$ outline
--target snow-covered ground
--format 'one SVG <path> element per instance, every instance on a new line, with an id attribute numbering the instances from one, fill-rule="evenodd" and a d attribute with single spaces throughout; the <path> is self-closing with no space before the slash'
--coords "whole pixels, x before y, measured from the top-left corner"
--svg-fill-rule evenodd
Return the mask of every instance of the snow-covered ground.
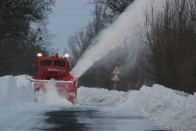
<path id="1" fill-rule="evenodd" d="M 34 102 L 34 100 L 32 84 L 26 80 L 26 75 L 12 77 L 14 76 L 8 76 L 0 77 L 0 130 L 7 131 L 12 131 L 17 130 L 24 131 L 28 130 L 32 126 L 36 124 L 37 129 L 42 126 L 40 121 L 44 120 L 40 114 L 47 111 L 55 110 L 63 106 L 67 106 L 71 107 L 76 106 L 80 107 L 87 106 L 102 109 L 106 110 L 112 114 L 114 112 L 119 112 L 122 114 L 128 113 L 137 115 L 144 117 L 153 121 L 156 125 L 163 126 L 174 131 L 196 131 L 196 93 L 193 95 L 188 94 L 174 90 L 169 89 L 159 85 L 155 85 L 152 87 L 148 87 L 144 86 L 138 91 L 133 91 L 123 92 L 112 90 L 110 91 L 106 89 L 99 88 L 95 88 L 79 87 L 78 92 L 78 102 L 76 105 L 72 105 L 67 101 L 63 100 L 54 92 L 39 98 L 39 102 Z"/>

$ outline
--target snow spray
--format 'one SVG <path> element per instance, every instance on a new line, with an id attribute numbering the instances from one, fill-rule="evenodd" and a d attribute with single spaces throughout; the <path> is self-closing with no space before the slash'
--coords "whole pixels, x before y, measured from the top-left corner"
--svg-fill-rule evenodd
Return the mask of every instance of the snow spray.
<path id="1" fill-rule="evenodd" d="M 135 0 L 118 18 L 112 25 L 105 29 L 97 36 L 96 40 L 98 40 L 98 42 L 84 53 L 84 54 L 73 69 L 72 74 L 77 77 L 80 77 L 89 68 L 96 62 L 110 53 L 110 51 L 126 44 L 129 44 L 130 52 L 129 50 L 129 55 L 134 55 L 142 49 L 142 47 L 139 41 L 138 34 L 139 29 L 138 26 L 143 24 L 145 21 L 145 12 L 144 10 L 149 7 L 151 6 L 147 4 L 153 1 L 149 0 Z M 158 0 L 154 1 L 153 6 L 157 6 L 161 5 L 163 0 Z M 134 61 L 128 61 L 131 62 L 136 62 Z"/>

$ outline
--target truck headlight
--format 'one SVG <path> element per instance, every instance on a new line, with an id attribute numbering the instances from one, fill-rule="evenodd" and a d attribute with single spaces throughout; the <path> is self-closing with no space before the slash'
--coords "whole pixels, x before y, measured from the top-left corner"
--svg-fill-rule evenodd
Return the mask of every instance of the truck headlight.
<path id="1" fill-rule="evenodd" d="M 69 57 L 69 54 L 66 54 L 64 55 L 66 59 L 67 58 Z"/>
<path id="2" fill-rule="evenodd" d="M 42 57 L 44 55 L 42 53 L 38 53 L 37 56 L 38 57 Z"/>

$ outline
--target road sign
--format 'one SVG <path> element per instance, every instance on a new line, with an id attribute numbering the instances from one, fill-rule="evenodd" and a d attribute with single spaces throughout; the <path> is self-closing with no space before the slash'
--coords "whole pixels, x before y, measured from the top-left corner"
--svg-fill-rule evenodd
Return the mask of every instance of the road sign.
<path id="1" fill-rule="evenodd" d="M 116 66 L 112 73 L 113 75 L 112 79 L 110 80 L 114 81 L 114 90 L 116 90 L 117 81 L 119 81 L 119 77 L 118 76 L 120 73 L 119 68 Z"/>
<path id="2" fill-rule="evenodd" d="M 114 75 L 112 79 L 110 80 L 115 81 L 119 81 L 119 79 L 118 75 Z"/>
<path id="3" fill-rule="evenodd" d="M 117 67 L 116 66 L 112 73 L 115 74 L 120 74 L 119 68 Z"/>

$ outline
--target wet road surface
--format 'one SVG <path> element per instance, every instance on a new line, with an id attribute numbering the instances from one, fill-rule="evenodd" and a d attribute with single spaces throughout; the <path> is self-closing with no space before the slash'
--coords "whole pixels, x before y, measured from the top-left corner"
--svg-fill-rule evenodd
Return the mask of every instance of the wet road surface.
<path id="1" fill-rule="evenodd" d="M 86 108 L 87 109 L 77 108 L 67 108 L 59 110 L 47 112 L 44 114 L 45 118 L 43 126 L 39 128 L 34 128 L 34 130 L 55 131 L 166 131 L 168 130 L 162 128 L 162 127 L 153 126 L 152 122 L 141 117 L 137 116 L 126 115 L 112 114 L 102 111 L 94 109 Z"/>

